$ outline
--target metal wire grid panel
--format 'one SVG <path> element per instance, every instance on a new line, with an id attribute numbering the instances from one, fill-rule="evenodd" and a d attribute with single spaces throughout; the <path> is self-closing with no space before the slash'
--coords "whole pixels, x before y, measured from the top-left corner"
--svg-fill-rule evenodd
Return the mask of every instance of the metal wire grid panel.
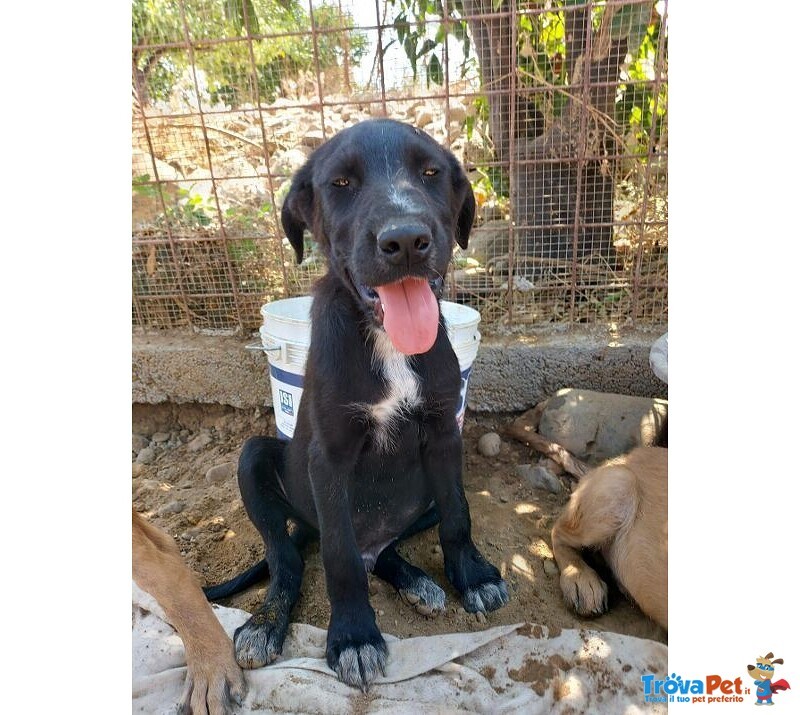
<path id="1" fill-rule="evenodd" d="M 547 324 L 666 325 L 667 310 L 667 4 L 663 1 L 606 2 L 483 0 L 323 0 L 133 0 L 133 324 L 146 330 L 189 326 L 200 331 L 240 333 L 259 327 L 261 304 L 307 292 L 324 270 L 324 259 L 309 240 L 307 258 L 297 267 L 279 224 L 279 208 L 293 174 L 317 146 L 340 129 L 377 115 L 414 123 L 450 148 L 466 165 L 479 207 L 468 250 L 455 250 L 446 297 L 479 309 L 484 333 L 525 332 Z"/>

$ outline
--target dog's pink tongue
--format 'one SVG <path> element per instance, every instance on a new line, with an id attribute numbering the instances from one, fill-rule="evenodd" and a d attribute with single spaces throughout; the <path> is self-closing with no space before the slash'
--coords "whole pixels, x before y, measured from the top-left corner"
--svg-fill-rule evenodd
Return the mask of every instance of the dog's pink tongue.
<path id="1" fill-rule="evenodd" d="M 375 288 L 382 303 L 384 315 L 383 325 L 392 343 L 397 350 L 407 355 L 421 354 L 429 351 L 435 342 L 438 330 L 439 313 L 437 301 L 427 280 L 409 277 L 398 282 Z"/>

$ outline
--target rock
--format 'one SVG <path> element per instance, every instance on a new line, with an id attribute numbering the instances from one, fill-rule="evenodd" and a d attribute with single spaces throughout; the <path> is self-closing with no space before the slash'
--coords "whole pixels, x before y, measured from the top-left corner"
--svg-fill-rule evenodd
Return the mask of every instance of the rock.
<path id="1" fill-rule="evenodd" d="M 204 430 L 188 443 L 187 448 L 190 452 L 195 452 L 204 448 L 210 444 L 212 440 L 210 433 Z"/>
<path id="2" fill-rule="evenodd" d="M 137 455 L 136 461 L 141 464 L 149 464 L 153 462 L 156 456 L 155 448 L 149 446 L 140 450 Z"/>
<path id="3" fill-rule="evenodd" d="M 535 489 L 542 489 L 554 493 L 558 493 L 563 490 L 563 486 L 559 479 L 545 468 L 538 465 L 523 464 L 517 466 L 516 471 L 517 475 Z"/>
<path id="4" fill-rule="evenodd" d="M 414 125 L 420 128 L 423 128 L 432 122 L 434 118 L 431 110 L 427 107 L 423 106 L 418 109 L 414 118 Z"/>
<path id="5" fill-rule="evenodd" d="M 170 434 L 163 432 L 158 432 L 152 435 L 152 441 L 157 444 L 167 442 L 170 438 Z"/>
<path id="6" fill-rule="evenodd" d="M 270 162 L 270 171 L 273 176 L 282 175 L 290 176 L 296 172 L 306 161 L 311 152 L 311 148 L 301 146 L 284 151 L 275 155 Z"/>
<path id="7" fill-rule="evenodd" d="M 141 435 L 133 434 L 132 439 L 132 450 L 138 454 L 141 450 L 149 446 L 149 440 L 145 437 Z"/>
<path id="8" fill-rule="evenodd" d="M 649 355 L 649 363 L 655 375 L 661 380 L 666 383 L 668 382 L 668 333 L 666 333 L 657 339 L 651 348 Z"/>
<path id="9" fill-rule="evenodd" d="M 188 529 L 179 536 L 183 540 L 189 541 L 193 540 L 207 529 L 202 526 L 195 526 Z"/>
<path id="10" fill-rule="evenodd" d="M 301 144 L 312 148 L 316 148 L 322 144 L 325 140 L 325 136 L 321 129 L 315 129 L 310 129 L 304 133 L 300 140 Z"/>
<path id="11" fill-rule="evenodd" d="M 132 173 L 133 177 L 148 176 L 150 180 L 155 180 L 155 173 L 153 169 L 153 163 L 155 163 L 156 170 L 160 181 L 176 181 L 182 179 L 183 175 L 172 165 L 157 158 L 154 159 L 150 154 L 135 147 L 132 150 Z"/>
<path id="12" fill-rule="evenodd" d="M 184 510 L 185 506 L 182 502 L 176 500 L 169 503 L 161 507 L 157 512 L 159 516 L 164 516 L 174 514 L 178 514 Z"/>
<path id="13" fill-rule="evenodd" d="M 662 399 L 639 397 L 568 388 L 559 391 L 548 400 L 539 423 L 539 433 L 547 439 L 559 444 L 579 459 L 594 463 L 625 453 L 638 446 L 656 444 L 666 428 L 668 402 Z"/>
<path id="14" fill-rule="evenodd" d="M 545 573 L 549 576 L 554 576 L 558 574 L 559 570 L 557 565 L 553 559 L 545 558 L 543 561 L 543 569 Z"/>
<path id="15" fill-rule="evenodd" d="M 509 222 L 502 220 L 491 220 L 472 230 L 468 247 L 465 251 L 466 255 L 477 260 L 480 264 L 485 265 L 492 259 L 507 259 L 509 251 Z"/>
<path id="16" fill-rule="evenodd" d="M 450 102 L 449 113 L 450 121 L 459 124 L 459 128 L 464 122 L 467 116 L 467 112 L 463 105 L 453 101 Z"/>
<path id="17" fill-rule="evenodd" d="M 538 465 L 543 467 L 555 475 L 558 476 L 564 473 L 564 470 L 562 466 L 548 457 L 541 457 L 537 463 Z"/>
<path id="18" fill-rule="evenodd" d="M 500 436 L 494 432 L 483 434 L 478 441 L 477 446 L 478 452 L 485 457 L 493 457 L 498 455 L 500 451 L 502 442 Z"/>
<path id="19" fill-rule="evenodd" d="M 226 462 L 212 467 L 205 473 L 205 478 L 208 483 L 216 483 L 228 480 L 233 477 L 236 473 L 237 466 L 235 462 Z"/>
<path id="20" fill-rule="evenodd" d="M 203 168 L 197 168 L 186 177 L 192 182 L 182 187 L 189 190 L 191 196 L 200 196 L 206 204 L 213 204 L 214 200 L 213 185 L 211 178 L 211 172 Z"/>

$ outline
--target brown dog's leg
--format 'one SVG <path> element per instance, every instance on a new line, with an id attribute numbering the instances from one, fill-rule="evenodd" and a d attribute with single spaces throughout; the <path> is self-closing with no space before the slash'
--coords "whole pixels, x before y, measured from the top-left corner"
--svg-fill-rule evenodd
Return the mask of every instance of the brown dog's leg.
<path id="1" fill-rule="evenodd" d="M 566 603 L 582 616 L 599 615 L 607 610 L 607 586 L 593 569 L 582 559 L 579 550 L 583 548 L 600 548 L 610 543 L 623 525 L 630 524 L 636 514 L 637 504 L 634 478 L 626 467 L 610 465 L 597 468 L 587 475 L 572 495 L 564 512 L 554 525 L 551 533 L 554 556 L 561 572 L 560 584 Z"/>
<path id="2" fill-rule="evenodd" d="M 245 680 L 235 660 L 232 643 L 214 614 L 199 585 L 181 557 L 176 545 L 168 535 L 147 521 L 134 511 L 132 540 L 133 550 L 133 579 L 139 586 L 155 598 L 184 643 L 187 665 L 186 682 L 179 706 L 179 712 L 191 712 L 195 715 L 225 715 L 230 713 L 230 698 L 241 701 L 245 692 Z"/>

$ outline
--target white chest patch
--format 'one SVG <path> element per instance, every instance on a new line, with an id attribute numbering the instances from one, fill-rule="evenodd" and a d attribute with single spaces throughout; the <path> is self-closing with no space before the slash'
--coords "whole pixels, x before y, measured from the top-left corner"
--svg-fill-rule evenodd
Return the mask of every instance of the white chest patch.
<path id="1" fill-rule="evenodd" d="M 405 412 L 409 411 L 421 403 L 419 377 L 410 367 L 407 356 L 399 352 L 392 344 L 385 332 L 376 330 L 373 334 L 374 341 L 373 354 L 373 364 L 385 378 L 386 390 L 383 398 L 379 403 L 363 406 L 371 417 L 375 432 L 375 441 L 381 451 L 385 451 L 391 446 L 395 420 Z"/>

